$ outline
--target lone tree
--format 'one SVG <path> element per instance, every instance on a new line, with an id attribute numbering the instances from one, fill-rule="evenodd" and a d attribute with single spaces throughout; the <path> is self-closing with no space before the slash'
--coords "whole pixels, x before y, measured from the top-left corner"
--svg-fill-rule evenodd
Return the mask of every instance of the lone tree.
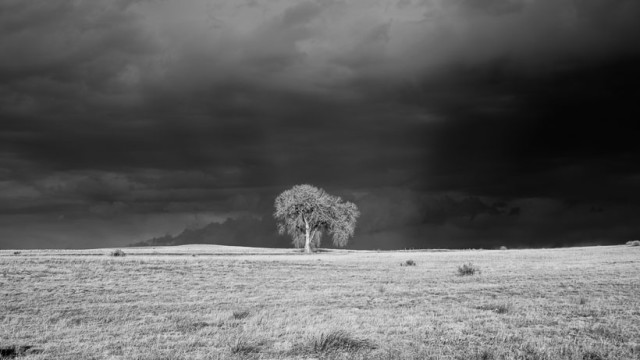
<path id="1" fill-rule="evenodd" d="M 288 234 L 292 237 L 294 246 L 301 247 L 304 243 L 304 251 L 310 254 L 312 246 L 316 247 L 320 245 L 321 236 L 325 232 L 331 235 L 335 246 L 342 247 L 346 246 L 349 238 L 353 236 L 357 219 L 360 214 L 355 204 L 343 201 L 340 197 L 329 195 L 323 190 L 310 185 L 297 185 L 292 188 L 281 193 L 276 199 L 274 216 L 277 221 L 279 234 Z"/>

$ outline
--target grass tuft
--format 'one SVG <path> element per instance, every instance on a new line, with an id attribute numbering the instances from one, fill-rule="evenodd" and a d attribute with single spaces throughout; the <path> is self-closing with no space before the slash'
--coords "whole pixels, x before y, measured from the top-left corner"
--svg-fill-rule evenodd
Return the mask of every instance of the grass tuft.
<path id="1" fill-rule="evenodd" d="M 238 338 L 230 347 L 231 353 L 241 355 L 246 355 L 254 353 L 259 353 L 261 349 L 259 345 L 252 343 L 247 340 L 243 338 Z"/>
<path id="2" fill-rule="evenodd" d="M 235 311 L 232 313 L 232 317 L 237 320 L 241 320 L 246 318 L 251 315 L 249 311 Z"/>
<path id="3" fill-rule="evenodd" d="M 322 333 L 313 339 L 310 346 L 312 351 L 316 353 L 324 353 L 338 351 L 357 352 L 363 350 L 370 350 L 376 348 L 375 344 L 368 340 L 354 337 L 346 331 L 340 330 L 324 333 Z"/>
<path id="4" fill-rule="evenodd" d="M 582 360 L 605 360 L 605 356 L 604 358 L 600 353 L 593 351 L 587 351 L 583 353 Z"/>
<path id="5" fill-rule="evenodd" d="M 110 253 L 110 256 L 117 257 L 124 257 L 126 255 L 125 252 L 120 249 L 116 249 Z"/>
<path id="6" fill-rule="evenodd" d="M 480 350 L 476 350 L 476 352 L 469 357 L 461 357 L 458 359 L 463 359 L 482 360 L 492 360 L 496 359 L 496 356 L 495 356 L 493 351 L 489 349 L 484 349 Z"/>
<path id="7" fill-rule="evenodd" d="M 477 306 L 476 309 L 481 310 L 492 311 L 498 314 L 505 314 L 511 311 L 512 306 L 509 304 L 503 303 L 501 304 L 493 304 Z"/>
<path id="8" fill-rule="evenodd" d="M 32 346 L 10 346 L 6 347 L 2 346 L 4 347 L 0 347 L 0 359 L 6 359 L 18 357 L 27 356 L 31 354 L 40 354 L 44 350 L 35 348 Z"/>
<path id="9" fill-rule="evenodd" d="M 466 264 L 461 265 L 463 266 L 458 267 L 458 275 L 461 276 L 467 276 L 474 275 L 477 271 L 478 275 L 480 272 L 480 268 L 470 263 Z"/>
<path id="10" fill-rule="evenodd" d="M 210 326 L 212 325 L 206 322 L 199 321 L 197 322 L 182 322 L 178 323 L 177 327 L 179 331 L 186 332 L 195 332 L 206 327 Z"/>
<path id="11" fill-rule="evenodd" d="M 580 297 L 578 301 L 579 304 L 581 305 L 585 305 L 587 303 L 587 299 L 584 297 Z"/>

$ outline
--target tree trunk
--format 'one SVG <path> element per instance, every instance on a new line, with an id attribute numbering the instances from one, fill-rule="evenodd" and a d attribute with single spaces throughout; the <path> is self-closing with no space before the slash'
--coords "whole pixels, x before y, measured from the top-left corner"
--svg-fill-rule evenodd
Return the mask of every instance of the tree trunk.
<path id="1" fill-rule="evenodd" d="M 307 253 L 311 253 L 311 246 L 310 227 L 308 221 L 305 219 L 304 218 L 305 224 L 305 243 L 304 252 Z"/>

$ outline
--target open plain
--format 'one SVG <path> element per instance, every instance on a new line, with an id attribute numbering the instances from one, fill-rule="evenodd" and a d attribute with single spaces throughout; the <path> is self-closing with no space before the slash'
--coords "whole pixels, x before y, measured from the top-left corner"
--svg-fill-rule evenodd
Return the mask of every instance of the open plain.
<path id="1" fill-rule="evenodd" d="M 332 250 L 306 255 L 291 249 L 267 249 L 194 245 L 157 248 L 123 248 L 126 257 L 109 256 L 113 249 L 81 250 L 0 250 L 0 346 L 7 356 L 23 359 L 351 359 L 640 359 L 640 247 L 620 246 L 522 250 L 403 251 L 380 252 Z M 480 272 L 464 276 L 459 274 L 458 267 L 469 263 Z"/>

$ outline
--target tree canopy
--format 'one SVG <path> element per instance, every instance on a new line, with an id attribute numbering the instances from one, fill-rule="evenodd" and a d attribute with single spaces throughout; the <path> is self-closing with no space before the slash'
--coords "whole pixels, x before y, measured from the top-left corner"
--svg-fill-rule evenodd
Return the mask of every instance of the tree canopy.
<path id="1" fill-rule="evenodd" d="M 311 247 L 319 247 L 323 232 L 329 234 L 332 238 L 334 246 L 345 247 L 350 239 L 354 234 L 357 219 L 360 214 L 356 205 L 347 201 L 343 201 L 340 197 L 331 195 L 321 189 L 305 184 L 297 185 L 292 188 L 281 193 L 275 200 L 275 209 L 274 216 L 278 224 L 278 230 L 280 234 L 287 234 L 292 237 L 293 243 L 296 247 L 304 246 L 306 252 L 311 252 Z"/>

